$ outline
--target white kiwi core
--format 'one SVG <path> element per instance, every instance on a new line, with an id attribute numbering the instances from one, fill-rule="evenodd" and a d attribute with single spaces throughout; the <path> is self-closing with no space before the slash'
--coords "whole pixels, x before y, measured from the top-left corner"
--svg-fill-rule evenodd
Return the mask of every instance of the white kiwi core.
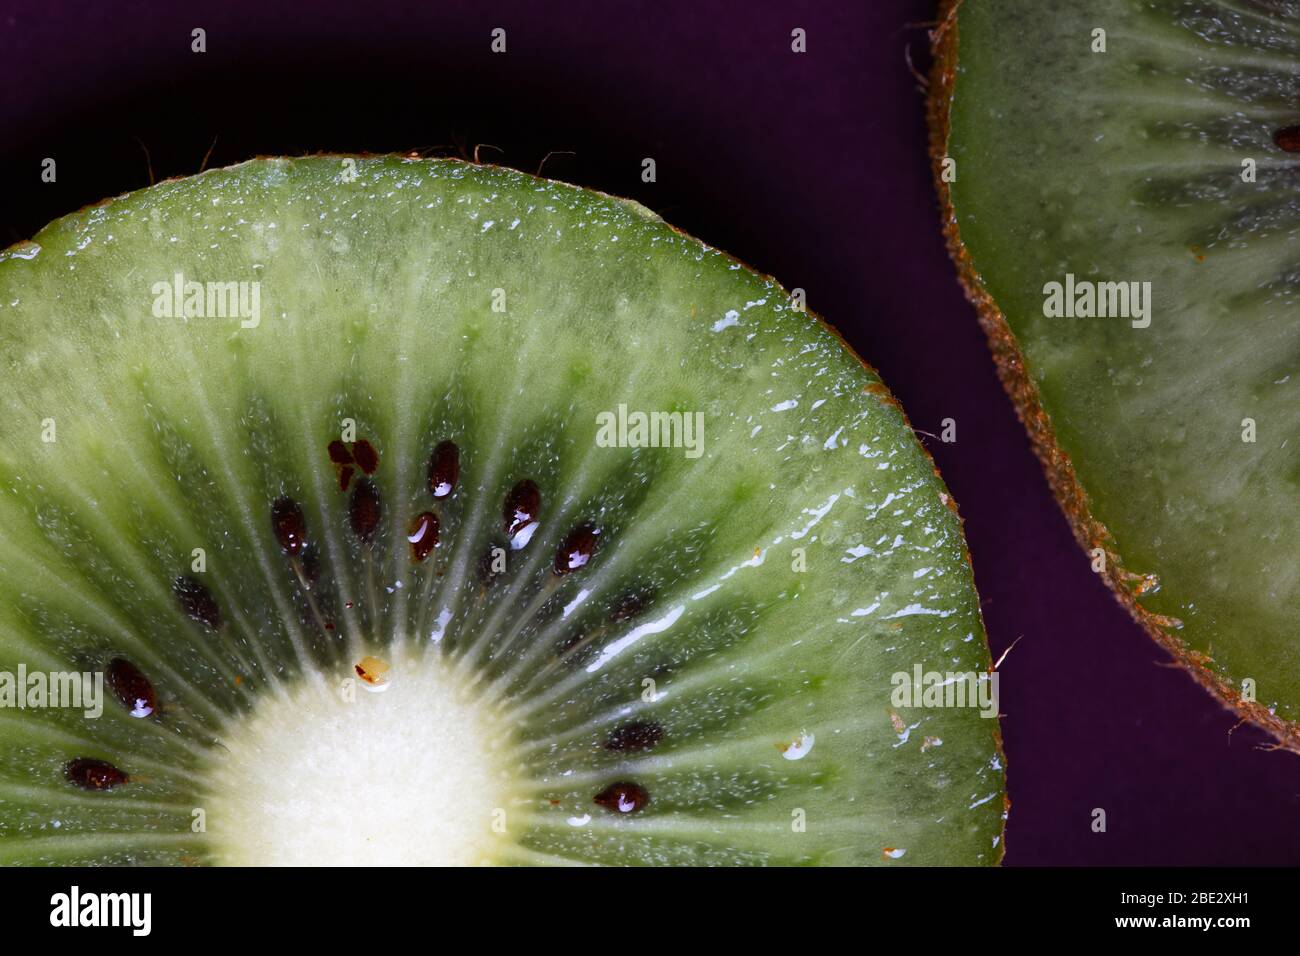
<path id="1" fill-rule="evenodd" d="M 477 865 L 499 857 L 509 836 L 508 809 L 515 789 L 512 772 L 509 724 L 496 708 L 480 698 L 440 655 L 403 653 L 379 663 L 388 665 L 378 689 L 356 673 L 327 675 L 289 687 L 284 694 L 270 693 L 215 746 L 202 818 L 217 862 L 229 865 L 345 866 L 366 865 Z"/>

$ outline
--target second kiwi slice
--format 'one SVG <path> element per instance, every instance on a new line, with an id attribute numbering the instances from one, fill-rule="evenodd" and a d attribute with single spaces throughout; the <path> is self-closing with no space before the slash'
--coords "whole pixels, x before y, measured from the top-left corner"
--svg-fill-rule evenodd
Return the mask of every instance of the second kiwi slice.
<path id="1" fill-rule="evenodd" d="M 938 31 L 931 103 L 935 158 L 950 248 L 991 341 L 1000 371 L 1091 564 L 1150 633 L 1220 699 L 1300 753 L 1300 305 L 1300 9 L 1294 0 L 1104 0 L 1085 4 L 1028 0 L 970 0 L 947 3 Z"/>
<path id="2" fill-rule="evenodd" d="M 0 670 L 27 676 L 0 717 L 0 863 L 317 863 L 970 864 L 1000 860 L 1004 806 L 995 685 L 958 516 L 932 466 L 881 381 L 780 287 L 628 202 L 504 170 L 446 161 L 325 157 L 258 161 L 160 185 L 60 220 L 0 258 L 0 343 L 6 387 L 0 397 Z M 102 679 L 103 713 L 88 705 Z"/>

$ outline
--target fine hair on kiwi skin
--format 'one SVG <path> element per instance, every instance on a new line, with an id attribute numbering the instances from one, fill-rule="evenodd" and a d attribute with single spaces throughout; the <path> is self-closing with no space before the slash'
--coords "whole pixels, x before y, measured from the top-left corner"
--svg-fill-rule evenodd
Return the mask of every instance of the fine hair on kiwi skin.
<path id="1" fill-rule="evenodd" d="M 969 711 L 891 707 L 891 675 L 919 666 L 987 674 L 990 664 L 956 509 L 884 384 L 821 323 L 789 307 L 785 291 L 626 202 L 492 167 L 373 156 L 260 161 L 158 186 L 55 224 L 0 264 L 0 283 L 34 314 L 44 311 L 42 272 L 66 248 L 80 268 L 59 278 L 63 303 L 92 288 L 129 299 L 138 292 L 100 259 L 129 245 L 165 277 L 176 269 L 169 231 L 197 221 L 180 264 L 197 278 L 208 257 L 230 255 L 217 279 L 261 275 L 263 324 L 157 324 L 147 349 L 124 319 L 128 345 L 108 349 L 96 326 L 60 328 L 93 363 L 76 371 L 84 393 L 114 387 L 133 398 L 91 408 L 63 390 L 13 400 L 31 407 L 53 403 L 59 441 L 0 447 L 6 482 L 40 475 L 49 486 L 7 507 L 0 556 L 25 534 L 25 570 L 40 564 L 83 587 L 69 600 L 37 586 L 10 617 L 25 653 L 110 667 L 116 706 L 101 728 L 46 712 L 59 734 L 18 727 L 36 746 L 0 774 L 29 781 L 78 842 L 0 820 L 0 859 L 32 862 L 266 862 L 229 834 L 265 826 L 238 798 L 255 784 L 261 805 L 311 793 L 313 761 L 335 760 L 364 779 L 332 782 L 320 799 L 349 808 L 374 805 L 374 782 L 442 760 L 465 763 L 463 779 L 414 797 L 464 810 L 448 840 L 474 831 L 461 857 L 509 862 L 776 863 L 997 863 L 1005 814 L 998 722 Z M 623 404 L 680 413 L 706 409 L 706 454 L 696 463 L 674 448 L 595 448 L 591 415 Z M 64 341 L 36 341 L 0 314 L 0 333 L 46 361 L 58 388 Z M 370 861 L 328 828 L 292 849 L 337 861 Z M 377 845 L 419 844 L 423 834 L 398 800 L 399 833 L 378 827 Z M 584 230 L 588 235 L 534 260 L 518 253 Z M 510 311 L 492 312 L 493 288 L 505 288 Z M 92 477 L 97 511 L 78 509 Z M 481 743 L 483 760 L 469 760 L 460 740 Z M 338 179 L 351 159 L 361 186 Z M 204 810 L 205 832 L 190 829 L 193 810 Z"/>
<path id="2" fill-rule="evenodd" d="M 1030 180 L 1040 217 L 1007 212 L 1005 224 L 970 184 L 991 176 L 988 141 L 970 142 L 1000 52 L 987 24 L 1006 8 L 947 0 L 932 35 L 934 55 L 928 99 L 932 165 L 948 248 L 989 342 L 999 373 L 1077 539 L 1111 590 L 1137 621 L 1190 675 L 1236 714 L 1268 731 L 1282 748 L 1300 753 L 1295 676 L 1284 609 L 1294 606 L 1294 547 L 1288 568 L 1286 545 L 1254 540 L 1260 524 L 1244 525 L 1241 509 L 1250 507 L 1273 532 L 1295 524 L 1294 500 L 1285 501 L 1285 466 L 1275 445 L 1289 434 L 1286 410 L 1265 390 L 1287 385 L 1288 376 L 1270 371 L 1294 357 L 1294 336 L 1287 342 L 1279 300 L 1288 268 L 1281 240 L 1296 224 L 1286 211 L 1288 156 L 1296 151 L 1300 104 L 1287 100 L 1284 60 L 1296 51 L 1294 28 L 1288 34 L 1281 4 L 1247 17 L 1219 3 L 1141 6 L 1114 1 L 1090 12 L 1089 30 L 1065 26 L 1024 23 L 1027 47 L 1045 64 L 1065 45 L 1072 56 L 1102 66 L 1060 83 L 1087 106 L 1065 119 L 1053 112 L 1049 69 L 1023 82 L 1036 90 L 1041 128 L 1053 132 L 1075 168 L 1094 171 L 1098 182 L 1118 191 L 1124 175 L 1132 178 L 1121 209 L 1102 191 L 1095 226 L 1084 213 L 1059 225 L 1053 199 L 1069 207 L 1077 179 L 1044 171 L 1054 145 L 1027 110 L 1004 103 L 983 117 L 991 137 L 1006 136 L 1006 151 L 996 155 L 998 176 Z M 1108 272 L 1116 257 L 1077 248 L 1083 237 L 1108 236 L 1124 250 L 1136 226 L 1153 250 L 1143 265 L 1163 270 L 1156 288 L 1183 311 L 1166 308 L 1154 328 L 1105 340 L 1090 319 L 1035 325 L 1028 292 L 1045 277 L 1005 255 L 1016 242 L 1046 246 L 1045 260 Z M 1220 417 L 1231 418 L 1232 433 L 1168 385 L 1166 434 L 1188 432 L 1188 446 L 1201 449 L 1188 481 L 1159 496 L 1135 476 L 1177 474 L 1178 458 L 1162 467 L 1160 436 L 1140 427 L 1145 417 L 1137 400 L 1117 428 L 1101 409 L 1067 402 L 1066 384 L 1087 383 L 1083 358 L 1071 365 L 1064 358 L 1078 341 L 1079 353 L 1112 376 L 1103 391 L 1150 379 L 1150 394 L 1161 394 L 1162 362 L 1182 361 L 1186 381 L 1210 380 L 1203 393 L 1222 396 Z M 1255 446 L 1237 440 L 1236 419 L 1260 413 L 1265 396 L 1272 404 L 1273 457 L 1254 467 L 1246 456 Z M 1241 332 L 1236 339 L 1257 344 L 1254 355 L 1225 354 L 1223 329 L 1273 309 L 1279 319 L 1272 337 Z M 1205 531 L 1196 546 L 1174 541 L 1159 515 L 1169 513 L 1219 516 L 1219 522 L 1182 523 Z M 1192 110 L 1175 94 L 1156 111 L 1141 96 L 1158 101 L 1171 77 L 1176 89 L 1198 89 L 1203 97 Z M 1259 373 L 1249 388 L 1212 387 L 1235 364 Z M 1221 472 L 1251 479 L 1216 506 L 1214 481 Z M 1211 592 L 1203 568 L 1217 564 L 1233 587 L 1229 599 Z M 1216 264 L 1248 253 L 1257 285 Z M 1097 448 L 1121 448 L 1150 471 L 1121 469 Z M 1126 494 L 1147 506 L 1150 522 L 1138 522 L 1116 501 Z M 1204 333 L 1194 350 L 1169 333 L 1181 324 Z M 1126 111 L 1113 87 L 1126 75 L 1136 107 Z M 1101 162 L 1121 143 L 1137 154 Z M 1250 561 L 1256 551 L 1276 559 L 1257 568 Z M 1178 299 L 1182 286 L 1210 301 Z M 976 38 L 962 37 L 961 23 L 980 28 Z M 961 137 L 954 134 L 954 117 L 965 108 Z M 1252 82 L 1233 85 L 1233 64 Z M 1213 319 L 1217 304 L 1234 322 Z M 1216 289 L 1196 272 L 1221 277 Z M 1129 357 L 1154 355 L 1146 367 Z"/>

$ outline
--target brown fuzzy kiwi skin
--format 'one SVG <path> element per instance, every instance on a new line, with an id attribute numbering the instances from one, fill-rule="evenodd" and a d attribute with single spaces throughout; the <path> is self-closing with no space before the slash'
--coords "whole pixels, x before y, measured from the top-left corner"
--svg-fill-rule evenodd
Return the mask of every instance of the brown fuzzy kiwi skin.
<path id="1" fill-rule="evenodd" d="M 1190 647 L 1176 634 L 1180 621 L 1151 612 L 1137 601 L 1150 588 L 1148 577 L 1126 570 L 1109 531 L 1091 511 L 1088 495 L 1078 480 L 1070 456 L 1057 444 L 1051 423 L 1007 319 L 988 292 L 960 236 L 949 184 L 942 179 L 943 161 L 948 154 L 950 113 L 955 89 L 959 42 L 958 12 L 964 0 L 943 0 L 937 23 L 930 35 L 933 59 L 928 88 L 927 115 L 933 176 L 940 201 L 945 241 L 967 298 L 974 306 L 997 367 L 999 377 L 1029 435 L 1034 451 L 1043 467 L 1052 492 L 1065 513 L 1075 537 L 1086 552 L 1101 549 L 1105 556 L 1104 580 L 1139 625 L 1201 685 L 1243 720 L 1259 725 L 1278 741 L 1272 748 L 1300 753 L 1300 724 L 1283 719 L 1258 702 L 1243 700 L 1239 691 L 1210 666 L 1214 658 Z"/>
<path id="2" fill-rule="evenodd" d="M 916 434 L 903 408 L 884 383 L 881 374 L 859 355 L 837 330 L 818 313 L 805 308 L 804 312 L 832 336 L 876 381 L 865 386 L 864 391 L 898 413 L 909 430 Z M 941 494 L 942 503 L 952 512 L 962 530 L 961 549 L 967 568 L 968 581 L 974 591 L 974 569 L 964 531 L 964 522 L 955 499 L 947 488 L 932 455 L 918 435 L 915 441 L 933 472 L 945 489 Z M 329 152 L 321 151 L 295 156 L 256 154 L 251 160 L 315 158 L 336 160 L 398 158 L 414 161 L 430 158 L 420 153 Z M 790 292 L 773 277 L 753 268 L 740 259 L 689 234 L 670 223 L 663 223 L 677 235 L 715 250 L 730 262 L 776 287 L 786 299 L 792 298 Z M 584 190 L 627 206 L 639 215 L 664 221 L 658 214 L 636 201 L 542 176 L 538 174 L 523 174 L 550 184 Z M 521 171 L 505 166 L 477 161 L 477 149 L 472 160 L 465 157 L 436 157 L 438 161 L 483 168 L 497 168 L 516 173 Z M 997 864 L 1001 863 L 1006 853 L 1006 823 L 1011 807 L 1010 796 L 1004 791 L 1002 825 L 998 846 Z M 995 753 L 1006 775 L 1009 771 L 999 722 L 994 720 L 992 731 Z M 106 206 L 129 195 L 130 191 L 82 207 L 70 215 L 82 215 L 94 209 Z M 150 185 L 179 181 L 189 177 L 175 175 Z M 975 611 L 984 628 L 982 607 L 977 603 Z M 12 249 L 26 245 L 27 239 L 8 247 Z M 209 170 L 201 169 L 193 175 L 202 175 Z M 990 673 L 997 669 L 991 658 Z"/>

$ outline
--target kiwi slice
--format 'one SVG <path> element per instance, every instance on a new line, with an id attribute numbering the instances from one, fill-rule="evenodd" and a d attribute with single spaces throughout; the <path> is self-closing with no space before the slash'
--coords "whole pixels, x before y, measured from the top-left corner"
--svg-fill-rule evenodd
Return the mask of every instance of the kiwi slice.
<path id="1" fill-rule="evenodd" d="M 1300 89 L 1300 5 L 1290 0 L 1102 0 L 1084 5 L 1034 0 L 972 0 L 948 5 L 937 31 L 931 114 L 936 177 L 944 200 L 950 249 L 992 345 L 999 368 L 1080 543 L 1136 619 L 1208 689 L 1292 749 L 1300 749 L 1300 506 L 1300 155 Z"/>
<path id="2" fill-rule="evenodd" d="M 162 184 L 59 220 L 0 260 L 0 334 L 6 380 L 0 464 L 0 669 L 105 674 L 107 704 L 98 718 L 65 706 L 0 710 L 0 863 L 314 863 L 973 864 L 999 861 L 1005 802 L 996 708 L 977 705 L 995 685 L 959 518 L 934 469 L 881 380 L 778 285 L 668 226 L 642 206 L 503 169 L 404 157 L 267 159 Z"/>

